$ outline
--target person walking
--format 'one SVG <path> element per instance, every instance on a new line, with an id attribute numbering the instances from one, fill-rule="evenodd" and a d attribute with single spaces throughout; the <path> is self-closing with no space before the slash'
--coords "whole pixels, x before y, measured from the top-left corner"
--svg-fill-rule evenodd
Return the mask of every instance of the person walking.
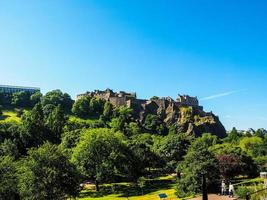
<path id="1" fill-rule="evenodd" d="M 223 180 L 222 179 L 221 188 L 221 195 L 225 195 L 226 187 L 225 181 Z"/>
<path id="2" fill-rule="evenodd" d="M 229 197 L 233 197 L 234 189 L 234 187 L 232 183 L 230 181 L 229 186 Z"/>

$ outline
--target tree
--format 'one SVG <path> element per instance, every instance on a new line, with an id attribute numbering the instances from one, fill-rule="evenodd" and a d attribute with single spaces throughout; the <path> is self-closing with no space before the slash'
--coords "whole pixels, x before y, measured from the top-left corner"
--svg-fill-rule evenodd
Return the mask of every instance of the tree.
<path id="1" fill-rule="evenodd" d="M 104 105 L 103 115 L 107 118 L 111 118 L 111 117 L 113 113 L 113 105 L 108 101 L 106 101 Z"/>
<path id="2" fill-rule="evenodd" d="M 43 107 L 44 107 L 49 104 L 51 104 L 55 106 L 61 105 L 65 112 L 70 112 L 70 111 L 72 107 L 73 101 L 68 93 L 63 93 L 59 90 L 52 90 L 44 95 L 42 99 L 42 103 Z"/>
<path id="3" fill-rule="evenodd" d="M 218 161 L 220 173 L 222 176 L 224 180 L 231 180 L 235 176 L 241 174 L 242 170 L 242 163 L 239 157 L 235 155 L 231 154 L 223 154 L 216 156 L 216 157 Z"/>
<path id="4" fill-rule="evenodd" d="M 95 116 L 102 114 L 103 114 L 104 105 L 104 101 L 102 99 L 93 97 L 90 101 L 90 110 L 92 115 Z"/>
<path id="5" fill-rule="evenodd" d="M 24 144 L 25 148 L 34 147 L 35 147 L 41 144 L 49 138 L 49 133 L 45 126 L 44 115 L 41 104 L 36 104 L 32 110 L 28 112 L 25 112 L 22 116 L 21 136 L 20 136 Z"/>
<path id="6" fill-rule="evenodd" d="M 149 169 L 155 167 L 159 159 L 155 153 L 153 151 L 153 139 L 151 135 L 151 134 L 146 133 L 144 134 L 140 134 L 132 136 L 130 141 L 128 143 L 128 147 L 130 150 L 134 155 L 135 159 L 139 160 L 135 166 L 135 167 L 140 169 L 140 174 L 137 174 L 137 177 L 144 174 L 144 173 L 147 167 Z"/>
<path id="7" fill-rule="evenodd" d="M 167 134 L 168 131 L 164 123 L 160 118 L 160 117 L 156 115 L 148 114 L 145 119 L 144 126 L 145 129 L 151 133 L 156 133 L 160 135 L 164 135 Z"/>
<path id="8" fill-rule="evenodd" d="M 198 193 L 201 191 L 201 174 L 206 174 L 208 187 L 214 186 L 218 180 L 218 164 L 217 160 L 214 155 L 210 150 L 209 152 L 209 147 L 214 143 L 216 139 L 212 136 L 208 134 L 204 134 L 201 138 L 197 138 L 192 144 L 189 148 L 187 153 L 184 157 L 184 161 L 183 161 L 178 165 L 177 170 L 178 173 L 182 173 L 181 179 L 178 179 L 176 189 L 176 193 L 178 197 L 183 197 Z"/>
<path id="9" fill-rule="evenodd" d="M 232 177 L 236 175 L 243 175 L 254 176 L 257 172 L 257 167 L 255 164 L 254 160 L 248 155 L 237 145 L 230 143 L 224 143 L 220 144 L 216 144 L 208 149 L 213 152 L 218 160 L 222 155 L 224 157 L 221 161 L 220 171 L 225 173 L 220 174 L 224 177 L 228 177 L 226 176 Z M 235 160 L 239 162 L 239 167 L 237 171 L 235 171 L 236 165 L 235 163 L 233 166 L 229 166 L 229 159 L 231 159 Z M 233 170 L 231 174 L 227 174 L 229 173 L 223 169 L 225 167 L 233 167 L 232 170 Z M 235 158 L 227 158 L 223 155 L 228 155 L 233 157 Z M 226 162 L 225 158 L 226 159 L 228 160 Z M 224 162 L 226 163 L 221 163 Z"/>
<path id="10" fill-rule="evenodd" d="M 161 158 L 165 161 L 167 169 L 170 172 L 174 172 L 179 162 L 183 160 L 183 156 L 185 155 L 190 144 L 190 142 L 188 138 L 185 135 L 181 134 L 170 134 L 166 136 L 160 141 L 160 144 L 156 147 L 156 151 Z"/>
<path id="11" fill-rule="evenodd" d="M 10 94 L 4 93 L 1 89 L 0 91 L 0 105 L 11 105 L 11 103 L 12 95 Z"/>
<path id="12" fill-rule="evenodd" d="M 114 111 L 114 117 L 108 125 L 116 131 L 123 131 L 121 132 L 125 133 L 127 132 L 127 128 L 129 123 L 132 122 L 133 109 L 129 108 L 125 106 L 121 106 L 123 107 L 116 108 Z"/>
<path id="13" fill-rule="evenodd" d="M 90 98 L 88 97 L 83 97 L 75 101 L 74 105 L 73 103 L 72 112 L 77 116 L 83 118 L 88 117 L 90 114 Z"/>
<path id="14" fill-rule="evenodd" d="M 242 136 L 243 135 L 239 132 L 237 130 L 234 126 L 233 129 L 229 132 L 227 136 L 224 140 L 225 142 L 234 143 L 238 143 L 238 142 Z"/>
<path id="15" fill-rule="evenodd" d="M 131 123 L 127 124 L 125 131 L 125 135 L 127 136 L 131 136 L 140 134 L 141 132 L 141 130 L 139 126 L 136 122 L 129 122 Z"/>
<path id="16" fill-rule="evenodd" d="M 158 96 L 154 96 L 149 99 L 151 100 L 158 100 L 160 98 Z"/>
<path id="17" fill-rule="evenodd" d="M 38 91 L 39 92 L 36 92 L 30 96 L 30 99 L 32 106 L 36 105 L 36 104 L 41 102 L 42 94 L 42 93 Z"/>
<path id="18" fill-rule="evenodd" d="M 57 146 L 49 143 L 46 143 L 38 148 L 34 148 L 28 151 L 28 157 L 27 157 L 21 161 L 18 170 L 18 190 L 21 198 L 24 199 L 42 200 L 51 199 L 62 199 L 66 197 L 66 195 L 72 196 L 76 196 L 78 194 L 79 182 L 79 175 L 74 165 L 69 162 L 67 155 Z"/>
<path id="19" fill-rule="evenodd" d="M 12 95 L 12 105 L 20 107 L 27 107 L 31 105 L 30 98 L 30 93 L 23 91 L 19 92 L 17 92 Z"/>
<path id="20" fill-rule="evenodd" d="M 125 173 L 125 169 L 127 168 L 126 163 L 127 160 L 123 152 L 126 147 L 125 143 L 121 134 L 117 132 L 114 132 L 110 129 L 102 128 L 97 129 L 90 129 L 83 133 L 79 142 L 73 151 L 72 160 L 84 175 L 88 178 L 95 181 L 96 186 L 96 190 L 99 191 L 99 184 L 104 182 L 114 180 L 114 178 L 120 176 Z"/>
<path id="21" fill-rule="evenodd" d="M 245 152 L 252 157 L 257 157 L 263 155 L 267 152 L 266 147 L 263 142 L 263 140 L 262 138 L 257 136 L 252 136 L 254 137 L 245 137 L 241 139 L 239 145 L 244 152 Z"/>
<path id="22" fill-rule="evenodd" d="M 19 156 L 19 151 L 17 145 L 10 139 L 5 139 L 3 143 L 0 143 L 0 156 L 10 156 L 16 158 L 20 157 Z"/>
<path id="23" fill-rule="evenodd" d="M 11 156 L 0 156 L 0 199 L 8 199 L 13 200 L 18 199 L 17 188 L 16 168 L 16 164 Z"/>
<path id="24" fill-rule="evenodd" d="M 49 129 L 52 134 L 52 140 L 57 143 L 59 143 L 61 136 L 62 132 L 63 134 L 63 129 L 67 121 L 67 117 L 65 115 L 63 110 L 59 104 L 58 106 L 54 108 L 52 112 L 50 113 L 46 119 L 45 126 Z"/>
<path id="25" fill-rule="evenodd" d="M 79 129 L 75 129 L 77 130 L 69 131 L 65 132 L 62 134 L 61 145 L 64 149 L 70 149 L 74 148 L 77 144 L 80 138 L 80 135 L 82 131 Z"/>

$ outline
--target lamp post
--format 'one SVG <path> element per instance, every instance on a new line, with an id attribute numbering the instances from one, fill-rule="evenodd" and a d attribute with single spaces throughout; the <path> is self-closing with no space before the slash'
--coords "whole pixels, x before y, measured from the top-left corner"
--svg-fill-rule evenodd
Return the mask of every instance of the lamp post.
<path id="1" fill-rule="evenodd" d="M 207 190 L 206 181 L 205 173 L 201 173 L 202 177 L 202 200 L 208 200 L 208 194 Z"/>

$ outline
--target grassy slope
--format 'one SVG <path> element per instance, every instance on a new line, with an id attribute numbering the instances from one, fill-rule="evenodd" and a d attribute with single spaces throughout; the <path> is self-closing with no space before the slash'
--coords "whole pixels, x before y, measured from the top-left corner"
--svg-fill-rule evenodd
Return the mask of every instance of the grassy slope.
<path id="1" fill-rule="evenodd" d="M 20 123 L 21 120 L 18 116 L 17 118 L 16 111 L 15 109 L 3 109 L 3 114 L 4 115 L 0 116 L 0 123 L 5 122 L 15 122 L 13 121 Z"/>
<path id="2" fill-rule="evenodd" d="M 123 200 L 127 199 L 127 192 L 129 195 L 128 199 L 131 200 L 158 200 L 159 198 L 158 194 L 163 193 L 167 194 L 168 198 L 173 200 L 178 199 L 175 195 L 175 183 L 173 177 L 169 176 L 165 177 L 161 177 L 156 179 L 147 180 L 147 182 L 146 187 L 143 188 L 144 194 L 143 196 L 141 190 L 139 187 L 131 185 L 130 183 L 108 184 L 102 185 L 102 189 L 99 193 L 95 192 L 93 188 L 92 187 L 82 191 L 79 198 L 77 199 L 86 200 Z M 112 193 L 112 186 L 114 189 L 114 185 L 116 185 L 116 191 Z"/>

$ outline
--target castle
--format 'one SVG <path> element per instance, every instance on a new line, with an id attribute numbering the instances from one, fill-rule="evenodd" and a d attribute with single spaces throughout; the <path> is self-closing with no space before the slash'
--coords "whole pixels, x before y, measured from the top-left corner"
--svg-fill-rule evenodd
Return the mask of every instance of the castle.
<path id="1" fill-rule="evenodd" d="M 94 97 L 102 99 L 108 101 L 115 107 L 125 106 L 133 109 L 138 118 L 142 121 L 148 113 L 153 114 L 163 115 L 166 120 L 166 122 L 170 120 L 178 118 L 179 112 L 179 107 L 187 107 L 189 106 L 199 111 L 203 111 L 203 107 L 199 105 L 197 97 L 193 97 L 186 95 L 178 95 L 176 101 L 169 97 L 158 98 L 158 97 L 151 98 L 150 100 L 142 99 L 138 99 L 135 93 L 129 93 L 122 91 L 118 92 L 114 92 L 110 89 L 103 90 L 105 91 L 96 90 L 92 92 L 87 92 L 83 94 L 77 95 L 77 99 L 84 97 Z M 172 116 L 176 114 L 178 116 Z"/>

